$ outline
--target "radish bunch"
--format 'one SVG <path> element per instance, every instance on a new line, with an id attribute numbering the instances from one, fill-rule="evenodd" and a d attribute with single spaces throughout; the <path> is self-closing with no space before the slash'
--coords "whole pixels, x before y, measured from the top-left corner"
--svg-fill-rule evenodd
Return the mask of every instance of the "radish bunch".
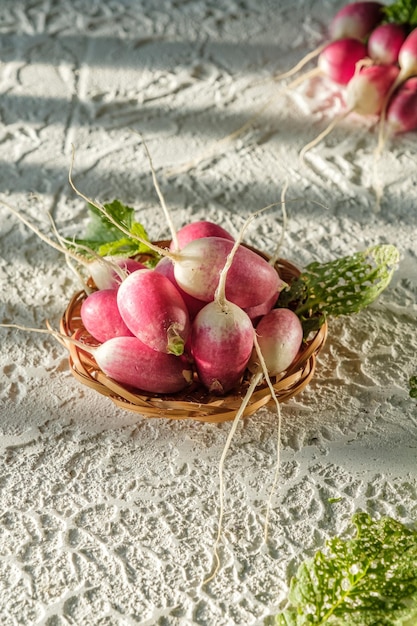
<path id="1" fill-rule="evenodd" d="M 223 395 L 238 385 L 253 355 L 255 327 L 260 329 L 263 320 L 268 320 L 284 284 L 273 265 L 256 253 L 242 244 L 221 227 L 206 220 L 184 226 L 177 233 L 177 241 L 183 248 L 160 249 L 161 257 L 154 267 L 134 267 L 122 281 L 117 276 L 110 287 L 95 290 L 84 298 L 80 313 L 84 327 L 100 345 L 93 353 L 97 363 L 104 373 L 118 382 L 147 392 L 160 393 L 172 393 L 182 390 L 193 380 L 205 386 L 211 393 Z M 287 369 L 299 351 L 303 339 L 300 320 L 289 310 L 290 321 L 285 320 L 288 338 L 282 336 L 281 322 L 272 316 L 268 324 L 269 352 L 276 352 L 273 375 Z M 145 379 L 142 372 L 146 369 L 152 371 L 151 380 Z M 296 327 L 297 332 L 291 334 L 291 324 Z M 139 355 L 136 363 L 134 353 Z"/>
<path id="2" fill-rule="evenodd" d="M 387 138 L 395 134 L 416 130 L 417 91 L 415 82 L 407 80 L 417 74 L 417 22 L 416 3 L 409 7 L 409 13 L 399 12 L 399 1 L 388 7 L 378 2 L 354 2 L 346 5 L 334 16 L 329 28 L 331 41 L 317 50 L 318 58 L 317 68 L 293 82 L 293 86 L 305 79 L 318 74 L 325 76 L 344 90 L 345 110 L 342 115 L 331 122 L 327 128 L 301 150 L 301 158 L 316 145 L 346 116 L 353 113 L 363 116 L 376 116 L 379 120 L 379 150 L 381 150 Z M 299 62 L 297 69 L 303 65 Z"/>

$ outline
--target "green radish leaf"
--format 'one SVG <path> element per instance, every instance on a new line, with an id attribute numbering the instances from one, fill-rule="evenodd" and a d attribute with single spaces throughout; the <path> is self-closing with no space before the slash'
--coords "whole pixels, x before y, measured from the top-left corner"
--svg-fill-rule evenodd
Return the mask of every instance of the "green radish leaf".
<path id="1" fill-rule="evenodd" d="M 390 5 L 383 7 L 382 11 L 385 17 L 384 21 L 393 23 L 406 25 L 413 29 L 417 24 L 417 4 L 416 0 L 397 0 Z"/>
<path id="2" fill-rule="evenodd" d="M 298 278 L 293 281 L 287 290 L 282 291 L 277 302 L 277 307 L 287 307 L 294 310 L 302 322 L 305 336 L 311 331 L 319 329 L 326 319 L 331 316 L 347 315 L 358 312 L 373 302 L 388 285 L 397 266 L 399 259 L 399 252 L 395 246 L 380 244 L 349 256 L 342 257 L 326 263 L 315 262 L 308 265 Z"/>
<path id="3" fill-rule="evenodd" d="M 103 206 L 111 217 L 116 223 L 112 223 L 101 211 L 91 204 L 88 204 L 89 214 L 89 222 L 85 234 L 85 239 L 102 243 L 112 241 L 120 238 L 121 234 L 120 228 L 115 225 L 118 224 L 126 229 L 130 230 L 134 219 L 134 209 L 124 205 L 117 199 L 112 202 Z"/>
<path id="4" fill-rule="evenodd" d="M 295 576 L 291 581 L 287 608 L 275 617 L 267 618 L 265 623 L 277 626 L 302 626 L 331 624 L 337 626 L 410 626 L 417 624 L 417 531 L 387 516 L 375 522 L 367 513 L 358 513 L 353 518 L 353 523 L 356 527 L 356 535 L 348 538 L 335 537 L 327 541 L 324 549 L 301 564 Z"/>
<path id="5" fill-rule="evenodd" d="M 111 203 L 103 205 L 111 220 L 92 204 L 88 204 L 89 214 L 89 220 L 84 237 L 74 240 L 75 247 L 79 245 L 87 247 L 102 256 L 132 256 L 145 253 L 154 257 L 155 253 L 150 248 L 136 239 L 137 236 L 148 241 L 148 234 L 143 225 L 138 222 L 134 221 L 134 209 L 125 205 L 117 199 Z M 129 231 L 133 237 L 128 236 L 122 229 Z"/>

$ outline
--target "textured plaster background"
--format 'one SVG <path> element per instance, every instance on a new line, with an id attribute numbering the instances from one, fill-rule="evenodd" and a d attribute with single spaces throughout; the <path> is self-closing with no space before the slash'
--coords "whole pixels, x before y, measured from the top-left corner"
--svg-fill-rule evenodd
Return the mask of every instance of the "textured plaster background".
<path id="1" fill-rule="evenodd" d="M 289 179 L 289 220 L 282 255 L 299 265 L 331 259 L 382 241 L 397 244 L 402 258 L 394 280 L 376 304 L 355 317 L 334 320 L 313 381 L 305 392 L 283 406 L 281 478 L 273 498 L 268 541 L 263 543 L 263 523 L 276 463 L 277 417 L 265 409 L 240 424 L 225 465 L 226 494 L 224 526 L 220 547 L 221 571 L 208 586 L 200 584 L 211 568 L 218 513 L 218 462 L 230 427 L 144 418 L 115 408 L 112 403 L 77 383 L 69 373 L 64 349 L 50 337 L 2 329 L 0 341 L 0 617 L 1 626 L 30 625 L 65 626 L 187 625 L 222 626 L 262 624 L 263 618 L 277 610 L 286 597 L 288 581 L 298 564 L 337 532 L 347 528 L 353 511 L 366 510 L 376 517 L 387 513 L 410 525 L 417 520 L 417 408 L 408 394 L 408 378 L 417 372 L 416 296 L 417 204 L 416 134 L 392 140 L 378 168 L 386 187 L 380 210 L 376 212 L 373 189 L 374 120 L 348 119 L 299 165 L 298 150 L 343 109 L 343 92 L 319 78 L 286 94 L 269 77 L 286 69 L 323 40 L 327 20 L 342 4 L 336 1 L 198 0 L 116 0 L 112 1 L 2 0 L 0 8 L 0 195 L 50 235 L 49 210 L 63 235 L 80 234 L 87 221 L 85 204 L 68 186 L 72 143 L 76 148 L 74 178 L 82 192 L 103 202 L 117 198 L 134 206 L 153 239 L 168 235 L 139 136 L 133 130 L 145 135 L 159 180 L 178 227 L 192 219 L 211 218 L 236 234 L 249 213 L 279 199 L 284 180 Z M 56 325 L 78 283 L 60 256 L 0 205 L 0 321 L 44 328 L 46 318 Z M 246 241 L 272 252 L 281 233 L 281 214 L 278 210 L 265 213 L 251 225 Z M 196 157 L 257 113 L 270 98 L 270 104 L 246 133 L 188 171 L 168 176 L 169 171 Z"/>

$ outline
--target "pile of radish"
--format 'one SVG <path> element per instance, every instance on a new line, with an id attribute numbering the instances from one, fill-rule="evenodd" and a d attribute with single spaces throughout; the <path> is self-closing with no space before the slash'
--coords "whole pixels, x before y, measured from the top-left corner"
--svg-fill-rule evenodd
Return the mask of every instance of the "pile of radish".
<path id="1" fill-rule="evenodd" d="M 282 337 L 282 325 L 272 310 L 284 284 L 274 267 L 262 257 L 238 242 L 220 226 L 207 221 L 201 221 L 186 226 L 177 233 L 181 248 L 160 249 L 161 258 L 153 268 L 141 266 L 131 268 L 118 261 L 127 276 L 122 281 L 116 274 L 111 286 L 91 292 L 82 303 L 81 316 L 84 327 L 101 345 L 94 353 L 95 360 L 104 373 L 120 383 L 148 392 L 167 394 L 182 390 L 196 377 L 211 393 L 223 395 L 238 385 L 254 352 L 254 331 L 262 323 L 268 323 L 269 352 L 275 353 L 279 366 L 273 373 L 287 369 L 301 347 L 303 336 L 300 320 L 292 311 L 287 310 L 286 327 L 288 337 Z"/>
<path id="2" fill-rule="evenodd" d="M 417 73 L 417 3 L 399 0 L 392 5 L 386 6 L 379 2 L 364 1 L 346 4 L 333 18 L 329 27 L 330 41 L 309 54 L 292 69 L 276 78 L 288 77 L 301 69 L 313 56 L 318 55 L 317 68 L 296 79 L 292 84 L 297 85 L 300 81 L 319 74 L 324 76 L 344 89 L 345 111 L 301 151 L 302 157 L 329 133 L 339 121 L 351 113 L 379 118 L 379 150 L 381 150 L 387 138 L 394 134 L 408 132 L 417 129 L 417 81 L 414 77 Z"/>

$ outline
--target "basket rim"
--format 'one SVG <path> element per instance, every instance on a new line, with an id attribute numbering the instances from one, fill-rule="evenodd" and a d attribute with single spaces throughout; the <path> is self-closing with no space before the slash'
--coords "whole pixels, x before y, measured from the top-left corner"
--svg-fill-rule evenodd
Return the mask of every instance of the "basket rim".
<path id="1" fill-rule="evenodd" d="M 118 407 L 139 413 L 145 417 L 162 417 L 170 419 L 193 419 L 199 421 L 217 423 L 232 420 L 236 414 L 249 382 L 246 377 L 238 389 L 223 396 L 215 396 L 195 383 L 182 392 L 173 395 L 147 393 L 140 390 L 128 389 L 107 376 L 99 369 L 93 357 L 76 345 L 63 339 L 69 354 L 69 365 L 72 375 L 82 384 L 111 399 Z M 299 354 L 288 369 L 282 374 L 271 379 L 275 391 L 280 402 L 284 402 L 302 391 L 312 379 L 316 366 L 316 359 L 327 338 L 328 326 L 326 321 L 317 332 L 312 334 L 304 344 Z M 81 305 L 88 293 L 81 289 L 72 296 L 61 318 L 60 327 L 61 333 L 69 338 L 75 338 L 87 345 L 96 346 L 100 344 L 84 329 L 80 315 Z M 268 384 L 264 380 L 255 390 L 242 416 L 245 417 L 272 403 L 273 399 Z M 292 279 L 300 275 L 300 270 L 289 261 L 279 258 L 274 266 L 280 274 L 288 274 Z M 243 244 L 266 259 L 271 259 L 267 254 L 247 244 Z M 170 240 L 162 240 L 154 243 L 162 247 L 169 247 Z"/>

